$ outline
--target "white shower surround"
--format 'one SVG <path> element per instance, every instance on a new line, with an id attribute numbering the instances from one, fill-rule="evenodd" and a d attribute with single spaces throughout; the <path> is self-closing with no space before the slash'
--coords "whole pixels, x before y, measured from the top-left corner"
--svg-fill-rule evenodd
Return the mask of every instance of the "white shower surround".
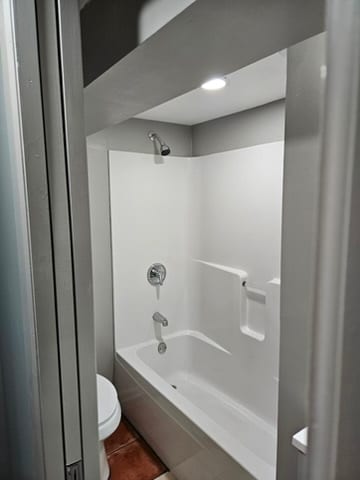
<path id="1" fill-rule="evenodd" d="M 277 142 L 197 158 L 167 157 L 161 165 L 151 155 L 122 152 L 110 152 L 110 173 L 113 255 L 115 333 L 117 354 L 116 383 L 126 413 L 165 461 L 179 480 L 189 480 L 199 473 L 199 451 L 202 464 L 218 456 L 217 466 L 206 470 L 204 480 L 226 478 L 232 480 L 252 477 L 267 480 L 275 478 L 278 364 L 279 344 L 279 289 L 283 150 L 283 142 Z M 169 272 L 163 287 L 158 292 L 146 282 L 146 268 L 153 262 L 164 262 Z M 170 325 L 161 333 L 160 325 L 154 325 L 150 317 L 157 310 L 167 316 Z M 265 303 L 251 301 L 241 285 L 245 278 L 249 287 L 258 290 Z M 170 347 L 165 355 L 158 355 L 156 345 L 163 334 Z M 173 448 L 166 439 L 168 432 L 182 454 L 174 459 Z M 143 413 L 155 410 L 159 428 Z M 219 355 L 221 351 L 227 362 L 212 363 Z M 169 383 L 179 383 L 179 390 L 173 390 Z M 196 355 L 195 338 L 198 346 L 203 355 Z M 175 417 L 177 426 L 175 430 L 169 426 Z M 244 324 L 244 314 L 247 310 L 249 316 Z M 134 408 L 140 398 L 141 408 Z M 188 448 L 193 441 L 197 447 Z M 234 460 L 244 467 L 236 467 Z"/>

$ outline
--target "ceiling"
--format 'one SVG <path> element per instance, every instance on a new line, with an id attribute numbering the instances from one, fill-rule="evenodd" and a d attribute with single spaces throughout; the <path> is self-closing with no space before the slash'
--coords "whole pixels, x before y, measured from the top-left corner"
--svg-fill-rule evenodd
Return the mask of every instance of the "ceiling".
<path id="1" fill-rule="evenodd" d="M 259 106 L 285 97 L 286 81 L 286 51 L 281 51 L 228 75 L 226 88 L 216 91 L 208 91 L 198 88 L 144 112 L 136 116 L 136 118 L 188 125 L 193 125 L 224 116 Z"/>
<path id="2" fill-rule="evenodd" d="M 109 68 L 101 75 L 86 86 L 84 94 L 86 131 L 88 135 L 124 121 L 198 88 L 205 80 L 217 73 L 228 75 L 317 34 L 324 30 L 324 0 L 196 0 L 178 15 Z M 201 117 L 190 121 L 205 120 Z M 105 55 L 101 49 L 98 55 Z M 102 29 L 106 33 L 106 24 Z M 267 80 L 263 79 L 267 89 Z M 237 105 L 236 110 L 243 107 Z M 193 107 L 191 114 L 195 113 Z M 243 89 L 237 93 L 243 93 Z"/>

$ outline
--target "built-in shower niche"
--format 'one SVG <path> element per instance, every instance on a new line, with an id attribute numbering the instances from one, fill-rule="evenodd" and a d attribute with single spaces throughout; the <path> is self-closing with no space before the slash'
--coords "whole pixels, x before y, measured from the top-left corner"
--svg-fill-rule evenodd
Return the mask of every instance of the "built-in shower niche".
<path id="1" fill-rule="evenodd" d="M 200 260 L 194 260 L 194 266 L 197 273 L 195 277 L 199 294 L 200 310 L 196 313 L 205 320 L 202 325 L 207 333 L 226 348 L 230 347 L 231 341 L 230 337 L 238 332 L 260 342 L 264 341 L 271 327 L 277 302 L 273 301 L 272 291 L 274 286 L 279 286 L 279 279 L 274 279 L 266 283 L 266 291 L 251 285 L 248 273 L 243 270 Z"/>
<path id="2" fill-rule="evenodd" d="M 241 282 L 240 305 L 240 326 L 241 332 L 259 341 L 263 341 L 265 338 L 267 310 L 267 297 L 266 292 L 250 285 L 248 280 L 244 280 Z"/>

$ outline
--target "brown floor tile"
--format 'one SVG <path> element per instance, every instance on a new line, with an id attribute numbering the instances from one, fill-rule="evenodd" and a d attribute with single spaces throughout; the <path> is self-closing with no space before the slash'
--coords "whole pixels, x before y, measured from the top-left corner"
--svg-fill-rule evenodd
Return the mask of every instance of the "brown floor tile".
<path id="1" fill-rule="evenodd" d="M 120 423 L 117 429 L 110 437 L 105 440 L 105 446 L 106 452 L 108 456 L 117 450 L 136 440 L 139 436 L 137 433 L 124 417 Z"/>
<path id="2" fill-rule="evenodd" d="M 109 463 L 111 471 L 111 480 L 153 480 L 167 471 L 167 469 L 146 444 L 146 443 L 139 439 L 118 450 L 109 456 Z"/>

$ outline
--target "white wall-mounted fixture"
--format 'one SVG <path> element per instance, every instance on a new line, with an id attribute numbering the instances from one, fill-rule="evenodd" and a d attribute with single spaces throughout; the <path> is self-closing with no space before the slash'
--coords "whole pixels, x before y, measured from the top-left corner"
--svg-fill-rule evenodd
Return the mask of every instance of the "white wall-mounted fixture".
<path id="1" fill-rule="evenodd" d="M 166 277 L 167 272 L 165 267 L 163 264 L 159 263 L 154 263 L 148 268 L 147 273 L 147 279 L 150 284 L 154 286 L 162 286 Z"/>
<path id="2" fill-rule="evenodd" d="M 292 444 L 297 450 L 303 454 L 307 454 L 308 440 L 308 427 L 306 427 L 301 430 L 293 435 L 292 440 Z"/>
<path id="3" fill-rule="evenodd" d="M 298 452 L 297 461 L 297 477 L 296 475 L 297 480 L 304 480 L 309 477 L 307 475 L 307 470 L 306 465 L 307 467 L 305 456 L 308 451 L 308 427 L 306 427 L 294 434 L 292 438 L 292 445 L 296 448 Z"/>
<path id="4" fill-rule="evenodd" d="M 201 88 L 205 90 L 212 91 L 219 90 L 225 87 L 227 82 L 225 78 L 223 77 L 217 77 L 209 80 L 205 82 L 201 85 Z"/>

